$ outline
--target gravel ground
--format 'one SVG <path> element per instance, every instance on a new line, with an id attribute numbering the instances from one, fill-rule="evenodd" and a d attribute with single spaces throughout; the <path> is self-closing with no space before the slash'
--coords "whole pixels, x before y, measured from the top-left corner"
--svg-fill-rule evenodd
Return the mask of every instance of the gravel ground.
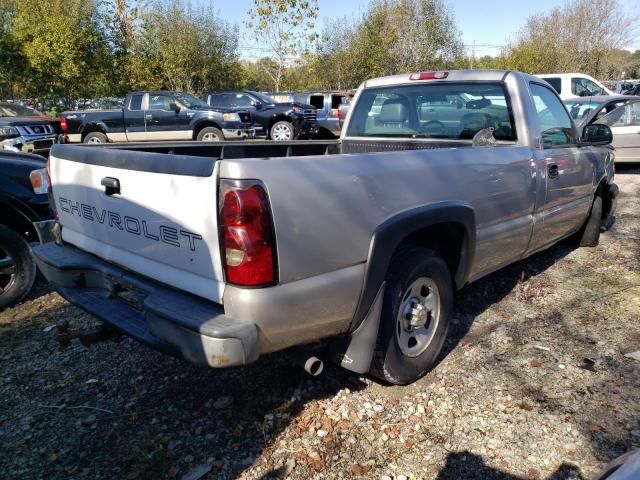
<path id="1" fill-rule="evenodd" d="M 125 338 L 121 343 L 103 343 L 87 349 L 76 343 L 60 353 L 51 325 L 65 317 L 74 326 L 93 324 L 94 320 L 62 299 L 41 280 L 27 302 L 0 313 L 0 477 L 21 479 L 116 478 L 301 479 L 324 478 L 431 479 L 488 478 L 511 479 L 589 479 L 609 460 L 640 444 L 640 361 L 623 355 L 640 350 L 640 170 L 627 169 L 616 177 L 621 189 L 618 221 L 594 249 L 572 249 L 562 244 L 470 285 L 457 295 L 453 332 L 446 355 L 436 369 L 410 387 L 388 387 L 329 365 L 321 377 L 310 378 L 285 355 L 270 355 L 245 368 L 213 371 L 168 358 Z"/>

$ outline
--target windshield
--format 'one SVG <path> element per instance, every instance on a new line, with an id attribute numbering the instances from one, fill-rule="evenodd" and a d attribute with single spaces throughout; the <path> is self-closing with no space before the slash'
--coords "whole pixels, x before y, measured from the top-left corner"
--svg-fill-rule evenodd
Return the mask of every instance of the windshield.
<path id="1" fill-rule="evenodd" d="M 281 103 L 280 101 L 270 97 L 270 96 L 266 95 L 256 92 L 250 92 L 251 94 L 260 100 L 260 102 L 268 104 L 277 103 Z"/>
<path id="2" fill-rule="evenodd" d="M 433 138 L 457 140 L 472 139 L 479 131 L 489 127 L 493 127 L 493 137 L 497 140 L 515 141 L 516 134 L 509 100 L 501 83 L 475 83 L 443 82 L 409 84 L 386 87 L 369 88 L 363 91 L 355 105 L 347 132 L 347 137 L 382 137 Z"/>
<path id="3" fill-rule="evenodd" d="M 195 97 L 188 94 L 179 92 L 174 95 L 177 100 L 183 105 L 188 108 L 209 107 L 207 103 Z"/>
<path id="4" fill-rule="evenodd" d="M 3 117 L 28 116 L 43 116 L 43 114 L 34 109 L 16 104 L 10 103 L 0 103 L 0 116 Z"/>

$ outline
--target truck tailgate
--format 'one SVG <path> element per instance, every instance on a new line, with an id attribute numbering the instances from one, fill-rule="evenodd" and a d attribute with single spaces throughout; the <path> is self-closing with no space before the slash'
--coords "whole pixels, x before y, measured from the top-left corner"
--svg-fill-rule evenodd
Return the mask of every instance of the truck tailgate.
<path id="1" fill-rule="evenodd" d="M 106 260 L 148 277 L 214 301 L 221 302 L 223 290 L 223 280 L 218 239 L 215 159 L 202 157 L 184 156 L 82 146 L 57 145 L 51 152 L 50 167 L 53 194 L 64 241 Z"/>

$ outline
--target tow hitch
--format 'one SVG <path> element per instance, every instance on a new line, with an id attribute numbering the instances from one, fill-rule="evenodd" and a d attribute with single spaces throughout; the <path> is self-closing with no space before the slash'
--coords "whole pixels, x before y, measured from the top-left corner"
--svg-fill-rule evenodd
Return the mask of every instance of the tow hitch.
<path id="1" fill-rule="evenodd" d="M 73 339 L 78 339 L 82 345 L 88 348 L 90 345 L 108 340 L 117 341 L 121 340 L 122 334 L 114 328 L 104 324 L 84 329 L 70 330 L 68 320 L 59 320 L 56 324 L 57 334 L 57 338 L 60 346 L 60 350 L 64 350 L 70 344 Z"/>

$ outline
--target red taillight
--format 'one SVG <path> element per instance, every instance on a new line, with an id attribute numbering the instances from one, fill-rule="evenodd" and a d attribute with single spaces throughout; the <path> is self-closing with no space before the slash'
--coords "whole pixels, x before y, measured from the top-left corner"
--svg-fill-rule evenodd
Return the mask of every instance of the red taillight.
<path id="1" fill-rule="evenodd" d="M 409 80 L 423 80 L 446 79 L 449 72 L 445 71 L 438 71 L 436 72 L 428 72 L 414 73 L 410 75 Z"/>
<path id="2" fill-rule="evenodd" d="M 60 128 L 61 132 L 67 132 L 68 129 L 68 125 L 65 118 L 63 117 L 62 116 L 59 120 L 60 122 Z"/>
<path id="3" fill-rule="evenodd" d="M 223 179 L 220 183 L 220 191 L 221 205 L 219 218 L 221 227 L 222 257 L 227 282 L 241 286 L 265 286 L 276 282 L 275 267 L 275 246 L 269 201 L 263 186 L 258 181 L 236 181 Z"/>
<path id="4" fill-rule="evenodd" d="M 342 121 L 343 119 L 343 113 L 341 108 L 338 108 L 337 111 L 337 117 L 339 121 Z"/>

